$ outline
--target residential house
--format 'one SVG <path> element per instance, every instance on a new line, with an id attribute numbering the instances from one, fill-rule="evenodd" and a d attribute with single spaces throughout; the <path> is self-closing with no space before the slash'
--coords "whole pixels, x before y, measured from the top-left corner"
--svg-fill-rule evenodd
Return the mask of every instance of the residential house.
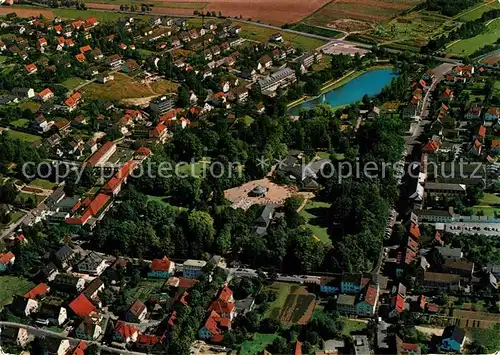
<path id="1" fill-rule="evenodd" d="M 37 66 L 33 63 L 25 65 L 25 68 L 28 74 L 28 75 L 33 74 L 37 72 Z"/>
<path id="2" fill-rule="evenodd" d="M 115 143 L 111 142 L 107 142 L 100 147 L 86 162 L 86 164 L 93 168 L 96 167 L 100 166 L 106 163 L 109 159 L 116 151 L 117 148 Z"/>
<path id="3" fill-rule="evenodd" d="M 138 63 L 135 60 L 131 59 L 127 59 L 122 66 L 122 71 L 125 73 L 129 73 L 133 72 L 139 68 L 140 67 Z"/>
<path id="4" fill-rule="evenodd" d="M 15 260 L 15 255 L 11 252 L 10 251 L 6 253 L 0 253 L 0 273 L 2 273 L 4 272 L 10 267 L 14 264 Z"/>
<path id="5" fill-rule="evenodd" d="M 260 89 L 262 93 L 267 92 L 274 92 L 278 87 L 282 86 L 286 86 L 296 81 L 295 71 L 287 67 L 285 67 L 266 77 L 257 81 L 257 84 Z"/>
<path id="6" fill-rule="evenodd" d="M 396 354 L 399 355 L 420 355 L 421 353 L 421 349 L 417 344 L 407 343 L 403 342 L 396 334 L 395 338 L 396 344 Z"/>
<path id="7" fill-rule="evenodd" d="M 74 314 L 83 319 L 90 317 L 95 315 L 97 310 L 95 306 L 90 302 L 84 294 L 81 294 L 73 300 L 68 306 Z"/>
<path id="8" fill-rule="evenodd" d="M 356 305 L 356 314 L 359 316 L 370 317 L 374 316 L 376 307 L 378 302 L 379 294 L 379 285 L 375 283 L 371 283 L 367 286 L 366 286 L 364 291 L 359 294 L 358 299 Z"/>
<path id="9" fill-rule="evenodd" d="M 75 293 L 76 292 L 80 292 L 84 289 L 85 285 L 85 280 L 82 278 L 68 274 L 57 274 L 52 283 L 52 287 L 55 289 L 58 289 L 62 291 Z"/>
<path id="10" fill-rule="evenodd" d="M 485 120 L 488 121 L 493 121 L 500 122 L 500 107 L 490 107 L 485 114 Z"/>
<path id="11" fill-rule="evenodd" d="M 214 311 L 211 311 L 204 324 L 198 333 L 198 337 L 203 340 L 210 340 L 216 343 L 221 342 L 224 338 L 223 334 L 225 331 L 230 329 L 230 325 L 231 323 L 230 319 L 222 317 Z"/>
<path id="12" fill-rule="evenodd" d="M 47 284 L 43 283 L 40 283 L 34 287 L 30 290 L 23 296 L 26 298 L 33 299 L 37 299 L 42 297 L 46 295 L 50 290 L 50 288 Z"/>
<path id="13" fill-rule="evenodd" d="M 471 106 L 468 111 L 465 115 L 465 119 L 470 120 L 476 120 L 480 119 L 481 115 L 481 110 L 482 110 L 481 106 L 474 105 L 476 106 Z"/>
<path id="14" fill-rule="evenodd" d="M 102 274 L 102 273 L 108 266 L 105 259 L 97 253 L 92 251 L 81 261 L 78 263 L 77 268 L 79 272 L 88 274 L 94 276 L 98 276 Z"/>
<path id="15" fill-rule="evenodd" d="M 91 281 L 83 291 L 82 294 L 83 294 L 90 300 L 97 301 L 98 299 L 98 294 L 103 290 L 105 286 L 103 281 L 99 278 L 96 278 Z"/>
<path id="16" fill-rule="evenodd" d="M 149 137 L 158 141 L 162 143 L 165 143 L 168 138 L 168 130 L 166 126 L 162 123 L 160 123 L 154 127 L 150 130 L 149 131 Z"/>
<path id="17" fill-rule="evenodd" d="M 145 304 L 139 300 L 136 300 L 129 308 L 125 313 L 124 316 L 124 320 L 128 322 L 139 323 L 144 320 L 147 314 L 147 308 Z"/>
<path id="18" fill-rule="evenodd" d="M 358 294 L 369 282 L 371 278 L 365 277 L 360 273 L 342 273 L 341 289 L 341 293 L 346 294 Z"/>
<path id="19" fill-rule="evenodd" d="M 99 74 L 97 74 L 96 78 L 96 82 L 104 84 L 110 81 L 114 80 L 114 75 L 108 72 L 103 72 Z"/>
<path id="20" fill-rule="evenodd" d="M 337 275 L 339 276 L 329 277 L 325 277 L 327 276 L 320 277 L 320 292 L 327 294 L 336 294 L 340 293 L 341 289 L 341 275 Z"/>
<path id="21" fill-rule="evenodd" d="M 443 272 L 444 272 L 460 276 L 462 280 L 468 283 L 472 280 L 472 276 L 474 271 L 474 263 L 464 260 L 445 259 L 445 260 L 442 266 Z"/>
<path id="22" fill-rule="evenodd" d="M 267 55 L 263 55 L 259 60 L 258 63 L 257 71 L 258 70 L 262 73 L 267 69 L 271 67 L 273 63 L 271 58 Z"/>
<path id="23" fill-rule="evenodd" d="M 75 334 L 77 338 L 85 340 L 97 340 L 102 333 L 102 329 L 100 325 L 96 321 L 88 317 L 83 319 L 80 323 L 75 329 Z"/>
<path id="24" fill-rule="evenodd" d="M 118 69 L 123 63 L 123 61 L 120 55 L 116 54 L 110 56 L 106 59 L 106 63 L 110 68 L 114 69 Z"/>
<path id="25" fill-rule="evenodd" d="M 353 295 L 341 294 L 338 297 L 336 305 L 337 307 L 337 312 L 341 313 L 342 314 L 356 314 L 356 296 Z"/>
<path id="26" fill-rule="evenodd" d="M 160 97 L 155 99 L 150 102 L 150 106 L 149 106 L 152 112 L 156 115 L 161 116 L 165 114 L 167 112 L 175 107 L 176 100 L 175 96 L 162 96 Z"/>
<path id="27" fill-rule="evenodd" d="M 456 326 L 449 326 L 444 329 L 441 339 L 440 349 L 443 351 L 450 351 L 459 353 L 461 351 L 466 339 L 464 330 L 455 325 Z"/>
<path id="28" fill-rule="evenodd" d="M 35 97 L 35 93 L 33 88 L 29 88 L 17 87 L 12 90 L 13 94 L 21 98 L 27 98 L 29 99 Z"/>
<path id="29" fill-rule="evenodd" d="M 275 42 L 282 42 L 283 40 L 283 38 L 281 34 L 279 33 L 275 33 L 270 36 L 269 40 Z"/>
<path id="30" fill-rule="evenodd" d="M 54 93 L 48 88 L 45 89 L 38 93 L 37 98 L 40 101 L 45 102 L 53 98 L 54 97 Z"/>
<path id="31" fill-rule="evenodd" d="M 39 304 L 38 304 L 37 300 L 32 299 L 23 297 L 19 295 L 15 295 L 10 308 L 12 309 L 13 313 L 23 317 L 26 317 L 38 311 Z"/>
<path id="32" fill-rule="evenodd" d="M 152 262 L 150 270 L 148 273 L 148 277 L 161 278 L 167 279 L 168 278 L 174 273 L 175 269 L 175 264 L 172 260 L 171 262 L 166 256 L 162 259 L 154 259 Z"/>
<path id="33" fill-rule="evenodd" d="M 54 263 L 51 262 L 43 268 L 37 275 L 37 279 L 41 281 L 45 281 L 49 282 L 54 280 L 55 278 L 59 273 L 58 269 Z"/>
<path id="34" fill-rule="evenodd" d="M 197 260 L 193 260 L 189 259 L 191 260 L 186 260 L 183 264 L 183 277 L 186 278 L 191 279 L 195 279 L 202 275 L 204 266 L 205 268 L 206 263 L 205 261 Z"/>
<path id="35" fill-rule="evenodd" d="M 2 327 L 4 328 L 0 328 L 0 336 L 3 342 L 10 344 L 14 344 L 24 349 L 28 344 L 30 340 L 29 336 L 28 329 L 24 328 Z"/>
<path id="36" fill-rule="evenodd" d="M 64 269 L 70 266 L 71 262 L 76 259 L 78 255 L 69 245 L 65 244 L 54 253 L 54 260 L 60 267 Z"/>
<path id="37" fill-rule="evenodd" d="M 118 321 L 112 335 L 113 340 L 120 343 L 125 343 L 136 342 L 138 337 L 138 331 L 136 327 L 120 321 Z"/>
<path id="38" fill-rule="evenodd" d="M 43 303 L 39 308 L 37 315 L 37 318 L 41 320 L 48 321 L 48 323 L 52 325 L 61 326 L 67 319 L 67 312 L 66 308 L 51 304 Z"/>
<path id="39" fill-rule="evenodd" d="M 422 287 L 426 290 L 433 291 L 442 292 L 457 291 L 460 287 L 460 275 L 431 272 L 428 271 L 423 273 L 423 276 L 421 280 Z"/>

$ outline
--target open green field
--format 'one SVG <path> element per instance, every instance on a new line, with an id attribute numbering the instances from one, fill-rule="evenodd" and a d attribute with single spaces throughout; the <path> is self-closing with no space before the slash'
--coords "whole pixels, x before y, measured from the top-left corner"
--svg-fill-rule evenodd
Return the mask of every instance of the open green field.
<path id="1" fill-rule="evenodd" d="M 17 106 L 20 108 L 24 110 L 27 109 L 33 112 L 34 113 L 36 113 L 41 105 L 39 103 L 31 101 L 23 101 Z"/>
<path id="2" fill-rule="evenodd" d="M 98 21 L 105 22 L 113 22 L 122 17 L 127 17 L 128 15 L 117 13 L 119 12 L 110 12 L 112 11 L 107 12 L 91 10 L 81 11 L 83 10 L 56 8 L 58 9 L 51 9 L 55 15 L 62 18 L 71 19 L 95 17 Z M 141 15 L 134 15 L 134 17 L 147 18 L 147 16 Z"/>
<path id="3" fill-rule="evenodd" d="M 327 229 L 328 224 L 326 218 L 328 211 L 331 206 L 331 204 L 324 202 L 319 201 L 309 200 L 306 205 L 299 214 L 306 220 L 306 225 L 311 231 L 314 235 L 314 237 L 320 240 L 326 244 L 331 245 L 331 241 Z"/>
<path id="4" fill-rule="evenodd" d="M 27 202 L 26 201 L 30 200 L 35 199 L 35 201 L 36 205 L 40 204 L 45 198 L 45 196 L 34 194 L 22 192 L 19 192 L 17 196 L 16 197 L 15 202 L 19 204 L 23 204 Z"/>
<path id="5" fill-rule="evenodd" d="M 351 319 L 345 317 L 341 317 L 342 320 L 344 324 L 344 327 L 342 333 L 347 336 L 351 336 L 351 332 L 359 331 L 366 328 L 366 323 L 359 321 Z"/>
<path id="6" fill-rule="evenodd" d="M 11 121 L 10 124 L 15 127 L 21 128 L 25 128 L 30 122 L 30 120 L 22 118 L 19 119 L 14 121 Z"/>
<path id="7" fill-rule="evenodd" d="M 294 284 L 283 283 L 275 282 L 269 287 L 277 293 L 277 298 L 270 306 L 264 317 L 277 319 L 284 324 L 306 324 L 312 316 L 316 303 L 316 297 L 314 294 L 310 294 L 305 287 Z"/>
<path id="8" fill-rule="evenodd" d="M 498 335 L 500 332 L 500 325 L 498 324 L 486 329 L 477 328 L 473 328 L 467 329 L 467 337 L 472 341 L 476 341 L 485 347 L 487 351 L 492 353 L 496 351 L 500 348 L 500 338 Z"/>
<path id="9" fill-rule="evenodd" d="M 69 90 L 72 90 L 85 82 L 85 80 L 78 77 L 70 77 L 60 84 Z"/>
<path id="10" fill-rule="evenodd" d="M 96 83 L 92 83 L 81 89 L 84 96 L 94 99 L 107 100 L 111 101 L 116 100 L 147 97 L 155 95 L 146 85 L 137 82 L 126 75 L 118 73 L 113 73 L 115 79 L 104 84 Z"/>
<path id="11" fill-rule="evenodd" d="M 478 205 L 473 207 L 473 211 L 476 213 L 480 211 L 486 216 L 495 217 L 495 212 L 500 215 L 500 197 L 499 197 L 495 194 L 487 193 L 486 192 L 481 200 L 480 200 Z"/>
<path id="12" fill-rule="evenodd" d="M 161 293 L 161 289 L 166 280 L 162 279 L 143 279 L 135 288 L 131 288 L 125 289 L 125 294 L 128 303 L 131 303 L 138 299 L 143 302 L 147 301 L 152 294 L 157 294 Z"/>
<path id="13" fill-rule="evenodd" d="M 28 142 L 28 143 L 32 143 L 40 141 L 42 138 L 39 136 L 34 135 L 10 129 L 6 130 L 8 134 L 11 138 L 17 139 Z"/>
<path id="14" fill-rule="evenodd" d="M 342 32 L 331 29 L 314 26 L 308 25 L 303 23 L 299 23 L 301 24 L 294 25 L 291 29 L 298 31 L 317 35 L 332 38 L 339 38 L 343 36 Z"/>
<path id="15" fill-rule="evenodd" d="M 41 179 L 36 179 L 29 183 L 30 186 L 34 186 L 46 189 L 53 189 L 56 185 L 56 184 L 47 180 Z"/>
<path id="16" fill-rule="evenodd" d="M 500 80 L 496 80 L 494 86 L 495 93 L 500 96 Z"/>
<path id="17" fill-rule="evenodd" d="M 0 311 L 6 305 L 10 304 L 14 295 L 23 295 L 33 287 L 36 285 L 32 282 L 21 277 L 11 276 L 0 276 Z"/>
<path id="18" fill-rule="evenodd" d="M 247 39 L 260 42 L 267 42 L 272 34 L 278 32 L 274 29 L 266 28 L 255 25 L 248 24 L 244 23 L 237 23 L 241 25 L 242 29 L 240 36 Z M 313 38 L 306 37 L 301 35 L 297 35 L 292 33 L 281 32 L 282 35 L 285 42 L 289 42 L 296 47 L 307 51 L 315 49 L 325 44 L 325 41 Z"/>
<path id="19" fill-rule="evenodd" d="M 273 343 L 273 341 L 279 336 L 276 334 L 271 334 L 255 333 L 252 340 L 247 340 L 242 343 L 241 348 L 239 354 L 244 355 L 253 355 L 261 353 L 266 349 L 266 347 Z"/>
<path id="20" fill-rule="evenodd" d="M 494 9 L 500 9 L 500 3 L 496 0 L 488 0 L 483 3 L 471 9 L 467 10 L 455 17 L 460 21 L 472 21 L 480 18 L 484 13 Z"/>
<path id="21" fill-rule="evenodd" d="M 477 36 L 470 38 L 461 40 L 446 49 L 445 52 L 446 53 L 452 54 L 460 56 L 469 56 L 482 47 L 486 45 L 490 45 L 496 42 L 500 37 L 500 19 L 495 19 L 497 20 L 491 22 L 486 28 L 484 32 Z"/>
<path id="22" fill-rule="evenodd" d="M 295 284 L 275 282 L 269 288 L 276 292 L 277 296 L 276 300 L 271 304 L 269 308 L 264 315 L 265 318 L 276 317 L 279 313 L 279 312 L 285 303 L 287 297 L 290 293 L 293 286 L 297 286 Z"/>

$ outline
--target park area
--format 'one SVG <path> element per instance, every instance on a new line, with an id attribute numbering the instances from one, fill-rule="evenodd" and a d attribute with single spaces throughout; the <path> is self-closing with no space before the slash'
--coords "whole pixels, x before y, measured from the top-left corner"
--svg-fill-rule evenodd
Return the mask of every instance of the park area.
<path id="1" fill-rule="evenodd" d="M 6 129 L 0 128 L 0 134 L 3 134 L 3 132 L 7 132 L 8 136 L 14 139 L 18 139 L 24 141 L 28 143 L 34 143 L 39 141 L 43 138 L 42 137 L 11 129 Z"/>
<path id="2" fill-rule="evenodd" d="M 500 214 L 500 197 L 496 194 L 489 193 L 485 193 L 483 197 L 479 202 L 479 204 L 473 207 L 474 214 L 481 213 L 485 216 L 494 217 L 495 213 Z"/>
<path id="3" fill-rule="evenodd" d="M 0 311 L 5 306 L 12 302 L 13 296 L 18 295 L 23 295 L 33 287 L 35 286 L 35 284 L 21 277 L 13 276 L 0 276 Z"/>
<path id="4" fill-rule="evenodd" d="M 470 56 L 479 49 L 487 45 L 491 45 L 495 43 L 500 37 L 500 20 L 497 19 L 490 22 L 482 33 L 474 37 L 466 39 L 460 40 L 454 43 L 445 50 L 445 53 L 453 55 L 462 56 Z"/>
<path id="5" fill-rule="evenodd" d="M 246 355 L 250 355 L 259 354 L 263 352 L 267 347 L 273 343 L 273 341 L 279 336 L 276 334 L 267 334 L 257 333 L 253 335 L 252 340 L 247 340 L 241 344 L 241 348 L 239 354 Z"/>
<path id="6" fill-rule="evenodd" d="M 286 325 L 298 324 L 302 325 L 307 323 L 313 315 L 313 312 L 316 305 L 316 296 L 308 292 L 304 286 L 294 284 L 275 282 L 269 288 L 277 293 L 277 298 L 270 306 L 265 315 L 268 318 L 273 318 L 277 319 L 282 323 Z"/>
<path id="7" fill-rule="evenodd" d="M 305 220 L 306 225 L 311 231 L 313 235 L 316 240 L 321 241 L 328 245 L 331 245 L 331 241 L 327 230 L 328 224 L 327 215 L 331 204 L 324 202 L 312 200 L 309 200 L 305 206 L 300 212 L 300 216 L 302 216 Z"/>

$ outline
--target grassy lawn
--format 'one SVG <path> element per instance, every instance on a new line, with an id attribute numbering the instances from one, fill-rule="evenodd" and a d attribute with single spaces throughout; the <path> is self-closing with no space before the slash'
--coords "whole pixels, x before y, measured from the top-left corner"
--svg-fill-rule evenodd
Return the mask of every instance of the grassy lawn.
<path id="1" fill-rule="evenodd" d="M 483 33 L 474 37 L 466 39 L 461 40 L 446 49 L 444 52 L 461 56 L 468 56 L 472 54 L 477 50 L 486 45 L 490 45 L 494 43 L 498 40 L 500 33 L 500 23 L 499 19 L 497 19 L 488 25 Z"/>
<path id="2" fill-rule="evenodd" d="M 266 42 L 272 34 L 277 32 L 276 30 L 257 26 L 244 23 L 240 23 L 242 30 L 240 36 L 254 41 L 262 42 Z M 297 35 L 292 33 L 281 32 L 283 37 L 284 41 L 289 42 L 293 45 L 304 50 L 310 50 L 315 49 L 326 43 L 324 41 L 313 38 L 306 37 L 301 35 Z"/>
<path id="3" fill-rule="evenodd" d="M 33 287 L 36 285 L 32 282 L 21 277 L 9 276 L 0 276 L 0 311 L 6 305 L 11 303 L 14 295 L 23 295 Z"/>
<path id="4" fill-rule="evenodd" d="M 68 90 L 72 90 L 85 82 L 85 80 L 78 77 L 71 77 L 62 82 L 61 85 L 68 89 Z"/>
<path id="5" fill-rule="evenodd" d="M 363 329 L 366 328 L 366 323 L 358 321 L 343 317 L 340 318 L 343 320 L 344 326 L 342 333 L 345 335 L 350 336 L 351 332 L 358 331 Z"/>
<path id="6" fill-rule="evenodd" d="M 39 142 L 42 138 L 39 136 L 33 135 L 23 132 L 17 131 L 10 129 L 8 131 L 7 129 L 8 135 L 12 138 L 17 139 L 25 141 L 29 143 Z"/>
<path id="7" fill-rule="evenodd" d="M 500 338 L 498 335 L 500 332 L 500 326 L 498 324 L 494 326 L 486 329 L 476 328 L 471 328 L 467 330 L 467 335 L 472 341 L 476 341 L 485 346 L 487 351 L 492 352 L 497 351 L 500 347 Z"/>
<path id="8" fill-rule="evenodd" d="M 163 94 L 168 93 L 172 93 L 177 92 L 177 90 L 179 86 L 179 84 L 173 82 L 168 80 L 160 79 L 150 84 L 152 90 L 158 94 L 162 95 Z"/>
<path id="9" fill-rule="evenodd" d="M 306 205 L 300 213 L 301 216 L 305 218 L 307 228 L 309 228 L 316 238 L 320 240 L 326 244 L 331 245 L 331 241 L 327 231 L 326 215 L 331 204 L 323 202 L 317 201 L 309 200 Z"/>
<path id="10" fill-rule="evenodd" d="M 15 211 L 10 214 L 11 218 L 10 223 L 14 223 L 18 221 L 20 219 L 25 215 L 25 213 L 21 211 Z"/>
<path id="11" fill-rule="evenodd" d="M 500 95 L 500 80 L 496 80 L 494 85 L 494 89 L 497 95 Z"/>
<path id="12" fill-rule="evenodd" d="M 157 196 L 147 195 L 148 202 L 149 201 L 154 201 L 158 202 L 167 206 L 171 206 L 167 201 L 167 197 L 161 196 Z"/>
<path id="13" fill-rule="evenodd" d="M 483 14 L 484 13 L 494 9 L 500 9 L 500 5 L 497 1 L 493 1 L 489 0 L 484 3 L 477 6 L 471 10 L 471 9 L 467 10 L 463 12 L 457 16 L 460 22 L 461 21 L 472 21 L 480 18 Z"/>
<path id="14" fill-rule="evenodd" d="M 92 99 L 109 100 L 111 101 L 116 100 L 136 98 L 147 97 L 155 95 L 147 86 L 136 81 L 126 75 L 119 73 L 114 73 L 114 80 L 113 80 L 104 84 L 92 83 L 82 88 L 83 95 Z"/>
<path id="15" fill-rule="evenodd" d="M 486 192 L 481 200 L 480 200 L 478 205 L 473 207 L 473 210 L 476 214 L 478 211 L 482 211 L 485 216 L 495 217 L 495 211 L 500 214 L 500 197 L 499 197 L 495 194 L 487 193 Z"/>
<path id="16" fill-rule="evenodd" d="M 143 279 L 137 287 L 133 288 L 125 289 L 125 295 L 127 299 L 127 302 L 131 303 L 138 299 L 144 302 L 148 300 L 149 296 L 153 294 L 157 294 L 161 293 L 161 289 L 166 280 L 162 279 L 149 279 L 145 280 Z"/>
<path id="17" fill-rule="evenodd" d="M 288 296 L 291 292 L 291 288 L 298 285 L 287 283 L 275 282 L 269 287 L 277 293 L 277 297 L 275 301 L 271 304 L 269 308 L 264 315 L 265 318 L 277 318 L 282 307 L 283 307 Z"/>
<path id="18" fill-rule="evenodd" d="M 0 56 L 0 63 L 4 63 L 7 59 L 9 57 L 5 56 Z"/>
<path id="19" fill-rule="evenodd" d="M 290 28 L 297 31 L 298 31 L 317 35 L 332 38 L 338 38 L 342 37 L 343 33 L 332 29 L 330 29 L 319 27 L 309 25 L 302 23 L 300 23 Z"/>
<path id="20" fill-rule="evenodd" d="M 239 354 L 244 355 L 252 355 L 261 353 L 279 336 L 276 334 L 271 334 L 255 333 L 252 340 L 246 340 L 241 346 Z"/>
<path id="21" fill-rule="evenodd" d="M 28 185 L 33 186 L 34 186 L 46 189 L 53 189 L 56 185 L 56 184 L 47 180 L 39 179 L 35 179 L 37 180 L 34 180 Z"/>
<path id="22" fill-rule="evenodd" d="M 36 113 L 38 110 L 40 106 L 40 103 L 35 102 L 31 101 L 24 101 L 19 104 L 18 107 L 23 110 L 28 109 L 34 113 Z"/>
<path id="23" fill-rule="evenodd" d="M 16 196 L 15 202 L 21 204 L 22 204 L 29 199 L 31 199 L 35 198 L 36 200 L 36 205 L 37 205 L 43 201 L 45 197 L 45 196 L 38 195 L 29 193 L 21 192 Z"/>
<path id="24" fill-rule="evenodd" d="M 21 128 L 25 128 L 30 122 L 30 120 L 22 118 L 20 118 L 20 119 L 10 122 L 10 124 L 16 127 Z"/>

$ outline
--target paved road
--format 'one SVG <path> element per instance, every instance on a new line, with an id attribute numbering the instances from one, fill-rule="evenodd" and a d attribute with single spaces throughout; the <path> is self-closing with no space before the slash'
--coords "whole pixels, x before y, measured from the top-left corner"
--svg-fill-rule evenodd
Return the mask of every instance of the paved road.
<path id="1" fill-rule="evenodd" d="M 62 339 L 67 339 L 72 346 L 76 346 L 81 340 L 81 339 L 74 338 L 65 336 L 59 333 L 26 325 L 22 324 L 15 323 L 9 322 L 0 322 L 0 326 L 6 326 L 14 328 L 22 328 L 27 329 L 30 335 Z M 145 355 L 145 353 L 125 350 L 106 346 L 96 342 L 92 342 L 86 341 L 88 345 L 92 344 L 96 344 L 101 350 L 105 350 L 111 352 L 124 355 Z"/>

